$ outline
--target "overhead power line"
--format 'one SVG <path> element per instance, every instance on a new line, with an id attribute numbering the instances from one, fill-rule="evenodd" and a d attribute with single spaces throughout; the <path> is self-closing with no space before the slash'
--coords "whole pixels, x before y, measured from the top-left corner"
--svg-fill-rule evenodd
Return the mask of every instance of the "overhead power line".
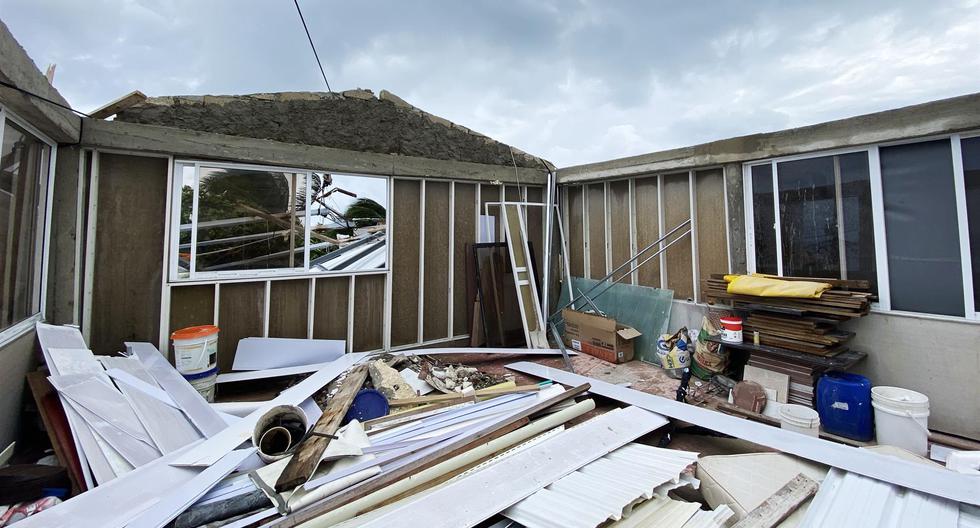
<path id="1" fill-rule="evenodd" d="M 294 0 L 295 5 L 303 26 L 308 38 L 310 45 L 319 68 L 324 81 L 327 87 L 328 91 L 332 91 L 331 89 L 323 68 L 306 22 L 300 7 L 298 0 Z"/>

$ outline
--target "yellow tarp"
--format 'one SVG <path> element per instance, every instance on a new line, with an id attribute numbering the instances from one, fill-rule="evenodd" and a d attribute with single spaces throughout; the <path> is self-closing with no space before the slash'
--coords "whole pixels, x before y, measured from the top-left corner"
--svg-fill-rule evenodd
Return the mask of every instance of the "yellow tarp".
<path id="1" fill-rule="evenodd" d="M 822 292 L 832 288 L 832 284 L 810 281 L 788 281 L 757 275 L 726 275 L 724 279 L 728 282 L 727 293 L 734 294 L 751 295 L 765 297 L 803 298 L 820 298 Z"/>

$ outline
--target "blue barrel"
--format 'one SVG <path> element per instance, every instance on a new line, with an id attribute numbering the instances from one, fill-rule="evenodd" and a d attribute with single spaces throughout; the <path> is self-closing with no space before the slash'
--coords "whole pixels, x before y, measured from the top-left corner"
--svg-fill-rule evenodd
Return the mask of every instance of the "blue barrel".
<path id="1" fill-rule="evenodd" d="M 870 441 L 874 437 L 873 424 L 873 412 L 871 402 L 871 381 L 864 376 L 843 372 L 827 372 L 818 380 L 816 395 L 817 408 L 822 429 L 829 433 L 861 441 Z"/>

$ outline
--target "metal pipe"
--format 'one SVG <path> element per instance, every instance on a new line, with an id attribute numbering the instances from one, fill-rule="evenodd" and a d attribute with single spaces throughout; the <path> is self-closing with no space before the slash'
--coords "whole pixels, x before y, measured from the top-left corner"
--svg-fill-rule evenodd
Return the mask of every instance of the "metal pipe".
<path id="1" fill-rule="evenodd" d="M 692 220 L 690 218 L 676 226 L 666 233 L 661 237 L 638 252 L 631 258 L 609 273 L 586 291 L 574 298 L 551 314 L 550 319 L 560 314 L 563 309 L 573 305 L 578 300 L 594 290 L 603 283 L 608 280 L 625 267 L 637 260 L 646 252 L 666 239 L 671 235 L 686 225 L 691 224 Z M 679 239 L 692 232 L 689 230 L 670 243 L 659 250 L 654 256 L 658 255 Z M 632 272 L 650 259 L 646 259 L 642 263 L 631 269 Z"/>

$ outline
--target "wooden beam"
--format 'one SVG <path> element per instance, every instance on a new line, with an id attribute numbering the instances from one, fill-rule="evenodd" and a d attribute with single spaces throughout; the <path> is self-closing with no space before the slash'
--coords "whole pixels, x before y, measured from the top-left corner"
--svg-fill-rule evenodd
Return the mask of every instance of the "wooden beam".
<path id="1" fill-rule="evenodd" d="M 81 144 L 86 147 L 150 152 L 192 158 L 263 164 L 335 172 L 389 176 L 423 177 L 427 178 L 544 185 L 548 174 L 542 169 L 495 165 L 409 156 L 352 151 L 334 148 L 287 143 L 269 140 L 234 136 L 151 125 L 85 118 Z"/>
<path id="2" fill-rule="evenodd" d="M 130 107 L 140 103 L 146 100 L 147 96 L 140 91 L 136 90 L 112 101 L 90 113 L 90 117 L 94 119 L 104 119 L 112 116 Z"/>
<path id="3" fill-rule="evenodd" d="M 771 528 L 776 526 L 799 508 L 801 504 L 814 495 L 819 488 L 819 484 L 815 481 L 800 473 L 743 518 L 732 528 Z"/>
<path id="4" fill-rule="evenodd" d="M 354 398 L 363 385 L 368 375 L 367 365 L 358 365 L 349 371 L 336 393 L 328 400 L 327 407 L 307 437 L 298 447 L 276 483 L 276 492 L 281 492 L 293 489 L 307 481 L 318 465 L 325 450 L 329 444 L 332 436 L 336 433 Z"/>

